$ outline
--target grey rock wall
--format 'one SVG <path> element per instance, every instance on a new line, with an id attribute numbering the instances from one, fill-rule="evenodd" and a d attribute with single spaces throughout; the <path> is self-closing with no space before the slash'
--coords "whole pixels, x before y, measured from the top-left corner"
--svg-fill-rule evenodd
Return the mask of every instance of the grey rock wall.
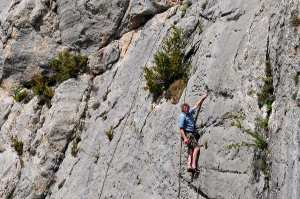
<path id="1" fill-rule="evenodd" d="M 294 80 L 299 71 L 299 28 L 292 26 L 290 20 L 299 13 L 299 2 L 294 0 L 279 1 L 241 0 L 184 1 L 181 6 L 174 1 L 120 1 L 18 0 L 0 2 L 0 74 L 2 81 L 0 92 L 0 198 L 32 199 L 37 198 L 58 199 L 62 198 L 79 199 L 113 198 L 135 199 L 144 198 L 155 199 L 194 198 L 217 199 L 296 199 L 300 198 L 299 187 L 299 86 Z M 187 39 L 186 56 L 191 62 L 192 68 L 187 87 L 178 104 L 174 105 L 164 99 L 155 104 L 145 86 L 143 67 L 153 65 L 153 55 L 161 48 L 161 44 L 173 25 L 183 28 Z M 34 97 L 27 104 L 14 102 L 9 89 L 15 82 L 30 78 L 35 71 L 47 66 L 47 62 L 61 50 L 66 48 L 88 55 L 90 72 L 68 80 L 57 86 L 50 106 L 40 104 L 38 98 Z M 208 90 L 209 96 L 200 112 L 197 123 L 203 133 L 200 143 L 208 142 L 208 150 L 201 150 L 199 161 L 200 174 L 192 183 L 186 169 L 186 148 L 181 147 L 177 125 L 180 103 L 187 102 L 192 104 Z M 228 149 L 229 143 L 252 142 L 252 138 L 231 124 L 239 116 L 243 126 L 253 131 L 257 130 L 256 121 L 258 117 L 269 118 L 267 136 L 268 147 L 267 156 L 269 175 L 256 168 L 257 148 Z M 258 96 L 264 84 L 266 62 L 271 64 L 275 99 L 270 114 L 266 110 L 266 106 L 259 106 Z M 24 142 L 23 155 L 18 155 L 13 146 L 13 137 Z M 107 138 L 107 131 L 114 135 L 111 141 Z"/>

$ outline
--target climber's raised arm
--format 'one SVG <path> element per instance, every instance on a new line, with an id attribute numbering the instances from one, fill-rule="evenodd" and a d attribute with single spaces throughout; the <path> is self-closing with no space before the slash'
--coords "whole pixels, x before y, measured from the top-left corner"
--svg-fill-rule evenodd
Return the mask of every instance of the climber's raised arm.
<path id="1" fill-rule="evenodd" d="M 195 104 L 193 108 L 194 109 L 201 108 L 202 105 L 204 101 L 208 96 L 208 93 L 207 93 L 199 99 Z"/>

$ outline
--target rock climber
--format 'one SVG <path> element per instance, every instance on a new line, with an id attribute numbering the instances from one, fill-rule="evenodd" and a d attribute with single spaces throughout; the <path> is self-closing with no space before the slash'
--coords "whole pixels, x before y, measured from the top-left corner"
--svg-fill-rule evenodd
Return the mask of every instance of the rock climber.
<path id="1" fill-rule="evenodd" d="M 197 164 L 198 159 L 201 146 L 207 148 L 207 143 L 203 145 L 198 145 L 198 141 L 200 137 L 195 128 L 195 120 L 194 115 L 197 111 L 196 110 L 201 107 L 205 99 L 207 98 L 208 94 L 206 94 L 198 100 L 193 108 L 190 109 L 190 108 L 189 104 L 185 103 L 181 105 L 181 112 L 179 118 L 179 125 L 181 138 L 183 139 L 184 144 L 186 144 L 188 148 L 188 158 L 187 162 L 188 166 L 188 172 L 194 172 L 198 171 Z"/>

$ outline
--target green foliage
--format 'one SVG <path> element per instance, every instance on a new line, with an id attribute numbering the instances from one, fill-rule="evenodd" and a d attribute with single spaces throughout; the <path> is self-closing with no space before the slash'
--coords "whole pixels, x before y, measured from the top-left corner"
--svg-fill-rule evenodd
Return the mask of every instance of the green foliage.
<path id="1" fill-rule="evenodd" d="M 73 142 L 72 144 L 71 151 L 72 156 L 75 157 L 77 156 L 79 150 L 78 145 L 81 140 L 81 138 L 80 137 L 76 137 Z"/>
<path id="2" fill-rule="evenodd" d="M 109 127 L 111 128 L 105 132 L 107 137 L 109 140 L 111 142 L 114 136 L 113 129 L 113 127 Z"/>
<path id="3" fill-rule="evenodd" d="M 293 78 L 294 80 L 295 85 L 297 86 L 299 82 L 299 80 L 300 72 L 297 72 L 294 76 Z"/>
<path id="4" fill-rule="evenodd" d="M 249 143 L 243 142 L 239 144 L 232 144 L 227 146 L 227 148 L 237 148 L 245 146 L 248 147 L 253 147 L 255 148 L 263 151 L 267 149 L 268 145 L 267 142 L 263 136 L 257 132 L 254 132 L 249 129 L 247 129 L 244 127 L 242 125 L 240 120 L 235 120 L 233 124 L 235 126 L 240 129 L 245 133 L 249 135 L 252 139 L 252 143 Z M 260 124 L 262 125 L 265 125 L 265 123 Z M 264 127 L 266 126 L 262 126 Z"/>
<path id="5" fill-rule="evenodd" d="M 253 132 L 249 129 L 245 129 L 245 131 L 243 131 L 252 137 L 253 144 L 254 142 L 255 147 L 263 151 L 266 150 L 267 150 L 268 145 L 265 139 L 262 135 L 257 132 Z"/>
<path id="6" fill-rule="evenodd" d="M 236 143 L 230 144 L 225 147 L 228 149 L 239 149 L 242 147 L 253 148 L 260 154 L 258 158 L 255 156 L 253 164 L 253 173 L 258 173 L 255 171 L 260 170 L 267 177 L 269 177 L 270 172 L 269 171 L 269 166 L 267 163 L 267 156 L 268 144 L 264 137 L 259 133 L 258 132 L 254 132 L 249 129 L 244 128 L 239 120 L 234 121 L 234 125 L 252 138 L 252 142 L 251 143 L 243 141 L 240 143 Z M 261 126 L 257 128 L 267 128 L 266 126 L 266 122 L 261 120 L 262 121 L 257 122 L 258 125 L 262 125 Z"/>
<path id="7" fill-rule="evenodd" d="M 149 90 L 153 95 L 155 101 L 159 96 L 161 96 L 163 92 L 167 90 L 174 81 L 181 79 L 187 81 L 190 65 L 184 62 L 184 48 L 186 44 L 183 33 L 182 29 L 177 28 L 173 26 L 170 36 L 163 41 L 162 50 L 158 52 L 154 55 L 154 59 L 155 65 L 153 68 L 149 68 L 145 67 L 144 70 L 144 75 L 147 82 L 147 86 Z"/>
<path id="8" fill-rule="evenodd" d="M 144 69 L 144 75 L 147 82 L 147 87 L 151 93 L 152 93 L 155 100 L 162 94 L 165 88 L 163 86 L 162 81 L 159 81 L 159 75 L 153 70 L 155 69 L 150 69 L 146 67 Z"/>
<path id="9" fill-rule="evenodd" d="M 259 117 L 257 118 L 256 119 L 256 125 L 259 129 L 263 130 L 267 130 L 268 128 L 268 118 L 265 118 Z"/>
<path id="10" fill-rule="evenodd" d="M 68 51 L 63 51 L 58 54 L 57 58 L 52 59 L 49 64 L 50 68 L 54 70 L 55 74 L 51 79 L 52 80 L 60 83 L 70 78 L 76 77 L 80 72 L 84 72 L 86 71 L 87 63 L 87 57 L 79 54 L 72 54 Z"/>
<path id="11" fill-rule="evenodd" d="M 50 87 L 56 84 L 56 83 L 60 83 L 70 78 L 75 77 L 81 72 L 85 72 L 87 65 L 87 57 L 77 54 L 73 54 L 68 51 L 63 51 L 58 54 L 58 56 L 49 62 L 49 67 L 53 70 L 53 74 L 47 77 L 42 75 L 41 73 L 36 73 L 30 81 L 23 82 L 23 86 L 27 88 L 32 90 L 34 94 L 41 97 L 41 102 L 43 103 L 45 102 L 49 104 L 50 100 L 54 95 L 54 90 Z M 19 102 L 26 98 L 28 94 L 22 87 L 18 87 L 13 90 L 13 96 L 15 100 Z"/>
<path id="12" fill-rule="evenodd" d="M 48 82 L 47 78 L 43 76 L 40 74 L 35 74 L 32 80 L 32 89 L 34 94 L 39 96 L 43 96 L 44 98 L 49 100 L 54 96 L 54 92 L 51 87 L 48 86 Z"/>
<path id="13" fill-rule="evenodd" d="M 28 95 L 27 91 L 22 87 L 18 86 L 18 87 L 13 88 L 13 98 L 16 100 L 14 101 L 20 102 L 24 100 L 22 99 L 25 99 Z"/>
<path id="14" fill-rule="evenodd" d="M 270 62 L 268 60 L 265 65 L 265 72 L 266 76 L 263 80 L 263 86 L 261 90 L 257 95 L 258 97 L 258 101 L 259 107 L 261 107 L 266 104 L 269 110 L 267 111 L 271 111 L 271 106 L 275 98 L 274 95 L 273 81 L 272 70 Z"/>
<path id="15" fill-rule="evenodd" d="M 17 139 L 18 138 L 12 138 L 12 145 L 11 145 L 15 150 L 20 157 L 23 153 L 23 143 L 22 141 Z"/>

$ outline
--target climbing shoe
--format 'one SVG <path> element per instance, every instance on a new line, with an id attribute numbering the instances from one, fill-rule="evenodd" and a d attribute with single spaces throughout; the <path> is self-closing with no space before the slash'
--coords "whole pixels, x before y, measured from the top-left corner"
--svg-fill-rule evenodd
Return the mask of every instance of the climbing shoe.
<path id="1" fill-rule="evenodd" d="M 188 169 L 187 167 L 187 172 L 194 172 L 194 169 L 190 167 Z"/>

